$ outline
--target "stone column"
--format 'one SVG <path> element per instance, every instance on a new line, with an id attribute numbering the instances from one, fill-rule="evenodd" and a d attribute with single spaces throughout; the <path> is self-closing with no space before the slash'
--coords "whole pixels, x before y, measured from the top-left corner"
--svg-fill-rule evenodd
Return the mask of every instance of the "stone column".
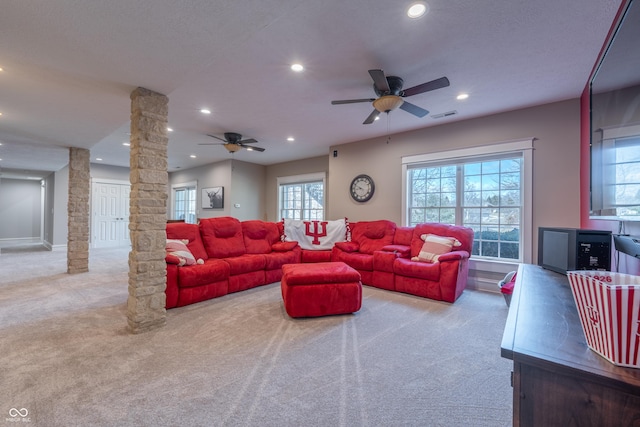
<path id="1" fill-rule="evenodd" d="M 131 94 L 131 119 L 130 174 L 131 187 L 129 227 L 132 247 L 129 256 L 129 292 L 127 312 L 128 326 L 131 332 L 140 333 L 163 326 L 166 322 L 165 295 L 166 281 L 165 245 L 166 241 L 166 215 L 168 175 L 167 170 L 167 148 L 168 98 L 164 95 L 142 88 L 137 88 Z"/>
<path id="2" fill-rule="evenodd" d="M 90 186 L 90 152 L 86 149 L 71 147 L 69 151 L 69 176 L 68 199 L 68 231 L 67 254 L 67 272 L 71 274 L 87 272 L 89 257 L 89 222 L 90 214 L 89 210 Z"/>

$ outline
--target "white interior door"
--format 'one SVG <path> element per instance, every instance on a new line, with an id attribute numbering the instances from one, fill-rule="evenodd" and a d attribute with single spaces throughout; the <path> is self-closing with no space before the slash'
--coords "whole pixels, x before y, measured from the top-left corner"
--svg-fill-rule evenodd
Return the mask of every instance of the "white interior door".
<path id="1" fill-rule="evenodd" d="M 118 247 L 130 245 L 129 226 L 129 210 L 130 184 L 126 184 L 105 182 L 95 182 L 93 185 L 93 218 L 92 235 L 93 247 L 99 248 L 112 247 Z"/>

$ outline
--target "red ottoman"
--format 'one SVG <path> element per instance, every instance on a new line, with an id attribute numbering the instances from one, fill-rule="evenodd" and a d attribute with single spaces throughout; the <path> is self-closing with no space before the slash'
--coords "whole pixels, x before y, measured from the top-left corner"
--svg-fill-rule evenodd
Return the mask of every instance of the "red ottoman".
<path id="1" fill-rule="evenodd" d="M 283 274 L 281 281 L 281 288 L 285 309 L 288 315 L 292 317 L 314 317 L 319 316 L 351 313 L 356 312 L 361 308 L 362 296 L 362 287 L 360 274 L 354 269 L 342 262 L 321 262 L 310 264 L 286 264 L 282 266 Z"/>

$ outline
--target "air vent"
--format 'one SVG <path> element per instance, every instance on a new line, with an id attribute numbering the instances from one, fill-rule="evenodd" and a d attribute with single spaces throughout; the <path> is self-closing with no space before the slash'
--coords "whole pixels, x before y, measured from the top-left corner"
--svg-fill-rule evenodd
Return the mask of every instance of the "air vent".
<path id="1" fill-rule="evenodd" d="M 457 110 L 454 110 L 446 112 L 437 114 L 430 116 L 434 119 L 438 119 L 451 116 L 457 114 Z"/>

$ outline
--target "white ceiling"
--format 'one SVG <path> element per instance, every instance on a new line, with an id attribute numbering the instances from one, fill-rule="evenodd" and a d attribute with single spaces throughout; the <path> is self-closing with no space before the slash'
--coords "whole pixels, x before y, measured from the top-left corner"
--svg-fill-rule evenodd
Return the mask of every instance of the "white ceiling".
<path id="1" fill-rule="evenodd" d="M 56 171 L 68 163 L 68 146 L 90 148 L 92 161 L 99 156 L 104 164 L 129 166 L 129 152 L 121 143 L 128 139 L 131 90 L 141 86 L 169 96 L 169 124 L 175 131 L 169 134 L 169 171 L 183 169 L 231 158 L 223 147 L 197 145 L 216 141 L 205 135 L 232 131 L 258 140 L 265 153 L 241 151 L 233 155 L 236 159 L 265 165 L 328 154 L 329 146 L 580 96 L 622 0 L 515 0 L 509 1 L 427 0 L 431 12 L 419 20 L 409 20 L 404 13 L 412 1 L 366 0 L 272 0 L 250 1 L 206 0 L 29 0 L 2 1 L 0 24 L 0 167 L 4 177 L 10 172 Z M 399 109 L 370 125 L 361 124 L 373 109 L 369 104 L 330 105 L 331 100 L 375 97 L 368 69 L 380 69 L 403 78 L 407 88 L 447 75 L 451 86 L 405 99 L 431 111 L 421 119 Z M 296 75 L 288 67 L 295 62 L 304 63 L 305 71 Z M 457 110 L 457 115 L 435 120 L 431 115 Z M 470 93 L 466 101 L 455 100 L 460 92 Z M 208 117 L 198 112 L 204 106 L 213 111 Z M 297 139 L 292 143 L 285 141 L 290 135 Z"/>

